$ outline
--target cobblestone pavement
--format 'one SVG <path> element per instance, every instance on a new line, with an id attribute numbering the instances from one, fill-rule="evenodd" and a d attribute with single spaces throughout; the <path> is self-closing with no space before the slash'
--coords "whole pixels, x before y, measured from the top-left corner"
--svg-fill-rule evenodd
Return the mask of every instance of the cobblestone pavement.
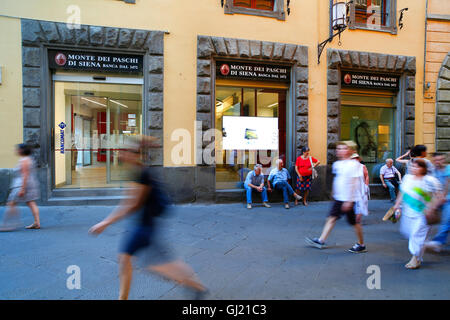
<path id="1" fill-rule="evenodd" d="M 341 218 L 328 241 L 329 248 L 322 250 L 306 246 L 304 236 L 319 236 L 331 202 L 311 202 L 308 207 L 298 206 L 287 210 L 280 204 L 273 204 L 271 210 L 256 204 L 251 211 L 242 204 L 201 204 L 177 206 L 161 219 L 162 239 L 171 244 L 172 250 L 192 266 L 210 290 L 209 299 L 450 299 L 450 263 L 448 246 L 441 254 L 427 253 L 421 270 L 405 270 L 404 265 L 410 258 L 406 240 L 398 233 L 398 224 L 380 221 L 390 204 L 384 200 L 371 200 L 369 206 L 371 215 L 364 220 L 364 230 L 368 253 L 354 254 L 347 251 L 355 242 L 354 230 Z M 40 207 L 42 230 L 21 230 L 0 233 L 0 299 L 116 299 L 119 286 L 117 256 L 120 240 L 129 231 L 132 221 L 123 221 L 107 229 L 104 234 L 96 238 L 88 235 L 88 228 L 110 213 L 113 207 Z M 190 299 L 189 292 L 174 284 L 146 272 L 138 258 L 129 299 Z M 68 290 L 66 284 L 68 276 L 66 272 L 69 265 L 78 265 L 81 271 L 81 290 Z M 372 265 L 380 266 L 381 290 L 367 288 L 367 268 Z M 32 222 L 31 212 L 24 206 L 21 210 L 24 225 Z M 5 210 L 4 206 L 0 211 L 2 217 Z"/>

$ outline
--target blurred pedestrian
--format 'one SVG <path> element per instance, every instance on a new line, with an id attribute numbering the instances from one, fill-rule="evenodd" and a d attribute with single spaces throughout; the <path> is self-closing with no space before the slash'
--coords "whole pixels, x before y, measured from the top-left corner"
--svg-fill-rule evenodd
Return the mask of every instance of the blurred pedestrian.
<path id="1" fill-rule="evenodd" d="M 354 209 L 356 215 L 356 219 L 357 223 L 362 224 L 362 216 L 368 216 L 369 212 L 368 209 L 368 205 L 370 196 L 369 181 L 369 176 L 367 168 L 362 162 L 361 157 L 355 152 L 350 158 L 354 160 L 360 165 L 361 174 L 359 176 L 360 181 L 359 182 L 360 187 L 359 192 L 358 199 L 355 204 Z"/>
<path id="2" fill-rule="evenodd" d="M 307 200 L 312 185 L 313 179 L 317 178 L 316 176 L 312 176 L 317 174 L 317 171 L 315 171 L 315 167 L 319 165 L 320 161 L 310 156 L 310 151 L 309 147 L 302 147 L 302 154 L 296 160 L 295 166 L 295 170 L 297 174 L 296 189 L 296 193 L 300 195 L 300 192 L 303 192 L 303 203 L 306 207 L 308 205 Z M 298 205 L 298 201 L 299 200 L 295 199 L 295 205 Z"/>
<path id="3" fill-rule="evenodd" d="M 295 199 L 300 200 L 302 197 L 295 193 L 293 189 L 289 183 L 289 179 L 291 179 L 291 177 L 288 170 L 283 167 L 283 160 L 277 158 L 276 163 L 277 167 L 271 170 L 268 179 L 268 192 L 272 192 L 272 183 L 273 185 L 273 189 L 276 189 L 282 191 L 286 210 L 289 209 L 289 196 L 293 195 Z"/>
<path id="4" fill-rule="evenodd" d="M 435 167 L 435 177 L 439 180 L 443 187 L 443 192 L 445 197 L 444 202 L 440 207 L 441 213 L 441 224 L 439 228 L 438 232 L 433 239 L 425 244 L 426 248 L 431 249 L 436 252 L 440 252 L 442 248 L 447 242 L 448 235 L 450 227 L 450 195 L 449 191 L 450 187 L 450 165 L 446 164 L 446 154 L 442 153 L 433 153 L 432 161 Z"/>
<path id="5" fill-rule="evenodd" d="M 261 195 L 264 207 L 270 208 L 271 207 L 268 202 L 267 190 L 264 185 L 264 176 L 262 173 L 262 164 L 256 164 L 253 171 L 250 171 L 247 175 L 244 185 L 246 192 L 247 204 L 247 208 L 250 209 L 252 208 L 252 192 L 255 191 L 262 194 Z"/>
<path id="6" fill-rule="evenodd" d="M 312 238 L 306 237 L 306 242 L 311 245 L 320 249 L 325 248 L 325 242 L 340 216 L 346 215 L 348 223 L 353 226 L 357 237 L 358 241 L 349 251 L 355 253 L 360 253 L 368 251 L 364 243 L 362 227 L 357 221 L 354 209 L 355 202 L 359 200 L 359 195 L 361 175 L 363 174 L 359 163 L 350 158 L 357 146 L 353 141 L 344 141 L 337 144 L 337 156 L 339 160 L 334 163 L 332 167 L 332 171 L 335 176 L 332 189 L 334 202 L 330 211 L 321 235 L 319 238 Z"/>
<path id="7" fill-rule="evenodd" d="M 386 163 L 380 170 L 380 178 L 384 188 L 387 188 L 389 192 L 390 196 L 390 200 L 391 202 L 395 202 L 396 198 L 396 189 L 398 189 L 402 179 L 401 174 L 396 167 L 393 166 L 393 160 L 389 158 L 387 160 L 386 158 Z M 398 181 L 397 182 L 396 176 L 398 177 Z"/>
<path id="8" fill-rule="evenodd" d="M 399 210 L 402 215 L 400 221 L 400 232 L 409 240 L 408 245 L 409 250 L 412 255 L 411 260 L 404 266 L 409 269 L 415 269 L 419 268 L 423 259 L 424 247 L 424 243 L 430 228 L 426 220 L 427 211 L 436 209 L 437 205 L 436 199 L 439 199 L 439 194 L 442 189 L 440 182 L 435 178 L 428 174 L 427 165 L 423 159 L 414 159 L 409 169 L 409 174 L 405 175 L 394 207 L 395 211 Z"/>
<path id="9" fill-rule="evenodd" d="M 151 169 L 143 164 L 140 159 L 140 152 L 153 140 L 145 137 L 134 146 L 130 147 L 131 150 L 124 150 L 119 153 L 121 161 L 131 164 L 136 171 L 137 178 L 127 197 L 118 208 L 102 221 L 91 228 L 89 232 L 96 235 L 101 234 L 107 227 L 132 214 L 137 214 L 139 218 L 137 224 L 123 243 L 119 254 L 120 274 L 120 288 L 119 299 L 124 300 L 128 299 L 133 270 L 132 257 L 145 252 L 148 262 L 147 269 L 195 291 L 198 299 L 207 291 L 197 278 L 194 272 L 187 264 L 180 260 L 176 260 L 157 235 L 159 228 L 156 218 L 166 211 L 168 206 L 168 199 Z"/>
<path id="10" fill-rule="evenodd" d="M 413 161 L 413 159 L 422 159 L 426 162 L 428 174 L 433 174 L 434 168 L 434 167 L 430 160 L 426 159 L 427 155 L 427 147 L 424 145 L 417 145 L 403 155 L 397 158 L 396 161 L 397 162 L 401 163 L 406 165 L 406 174 L 410 173 L 409 172 L 410 167 Z M 411 158 L 409 159 L 404 159 L 409 156 Z"/>
<path id="11" fill-rule="evenodd" d="M 26 227 L 28 229 L 40 229 L 40 224 L 39 209 L 35 201 L 40 198 L 39 182 L 37 178 L 35 162 L 31 156 L 32 148 L 26 144 L 18 144 L 16 147 L 16 153 L 20 158 L 17 166 L 13 170 L 13 177 L 7 202 L 8 207 L 5 213 L 2 227 L 0 227 L 0 231 L 11 231 L 19 227 L 19 214 L 16 206 L 18 203 L 25 202 L 30 209 L 34 218 L 34 223 Z"/>

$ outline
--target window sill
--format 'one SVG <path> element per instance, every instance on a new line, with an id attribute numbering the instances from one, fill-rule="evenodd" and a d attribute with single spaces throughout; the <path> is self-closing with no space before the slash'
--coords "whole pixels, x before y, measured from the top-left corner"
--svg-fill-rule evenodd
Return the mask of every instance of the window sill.
<path id="1" fill-rule="evenodd" d="M 397 27 L 392 28 L 390 27 L 368 27 L 367 25 L 363 25 L 353 24 L 354 25 L 350 25 L 349 28 L 351 30 L 359 30 L 372 31 L 385 33 L 389 33 L 395 35 L 397 35 Z"/>

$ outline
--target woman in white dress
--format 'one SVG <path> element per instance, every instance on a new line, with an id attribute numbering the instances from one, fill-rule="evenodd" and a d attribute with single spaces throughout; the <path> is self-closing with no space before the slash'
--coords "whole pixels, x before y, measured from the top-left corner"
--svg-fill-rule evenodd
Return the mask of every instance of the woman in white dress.
<path id="1" fill-rule="evenodd" d="M 360 200 L 355 203 L 354 210 L 356 215 L 357 223 L 361 223 L 362 216 L 368 216 L 369 211 L 368 210 L 368 201 L 370 197 L 369 180 L 368 170 L 364 164 L 360 163 L 360 167 L 361 173 L 359 176 L 360 177 L 359 186 L 360 190 L 359 191 L 359 196 Z M 361 158 L 356 152 L 350 157 L 356 161 L 361 162 Z"/>
<path id="2" fill-rule="evenodd" d="M 401 210 L 400 231 L 409 241 L 408 248 L 412 256 L 411 260 L 404 266 L 409 269 L 418 269 L 423 261 L 424 245 L 430 227 L 427 223 L 425 216 L 428 210 L 432 210 L 438 206 L 442 189 L 440 182 L 431 175 L 427 175 L 428 169 L 426 163 L 423 159 L 414 159 L 410 167 L 409 174 L 405 175 L 401 185 L 399 193 L 393 210 Z"/>

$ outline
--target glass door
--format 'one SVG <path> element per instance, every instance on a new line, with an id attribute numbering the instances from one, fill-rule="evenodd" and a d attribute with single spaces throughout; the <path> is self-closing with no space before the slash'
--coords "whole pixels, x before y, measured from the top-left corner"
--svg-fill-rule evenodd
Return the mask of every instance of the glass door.
<path id="1" fill-rule="evenodd" d="M 119 151 L 125 147 L 126 137 L 135 135 L 142 134 L 142 86 L 134 84 L 119 84 L 91 83 L 64 81 L 54 81 L 54 138 L 53 142 L 54 166 L 54 184 L 56 188 L 95 188 L 124 187 L 126 182 L 132 179 L 130 171 L 119 159 Z"/>

